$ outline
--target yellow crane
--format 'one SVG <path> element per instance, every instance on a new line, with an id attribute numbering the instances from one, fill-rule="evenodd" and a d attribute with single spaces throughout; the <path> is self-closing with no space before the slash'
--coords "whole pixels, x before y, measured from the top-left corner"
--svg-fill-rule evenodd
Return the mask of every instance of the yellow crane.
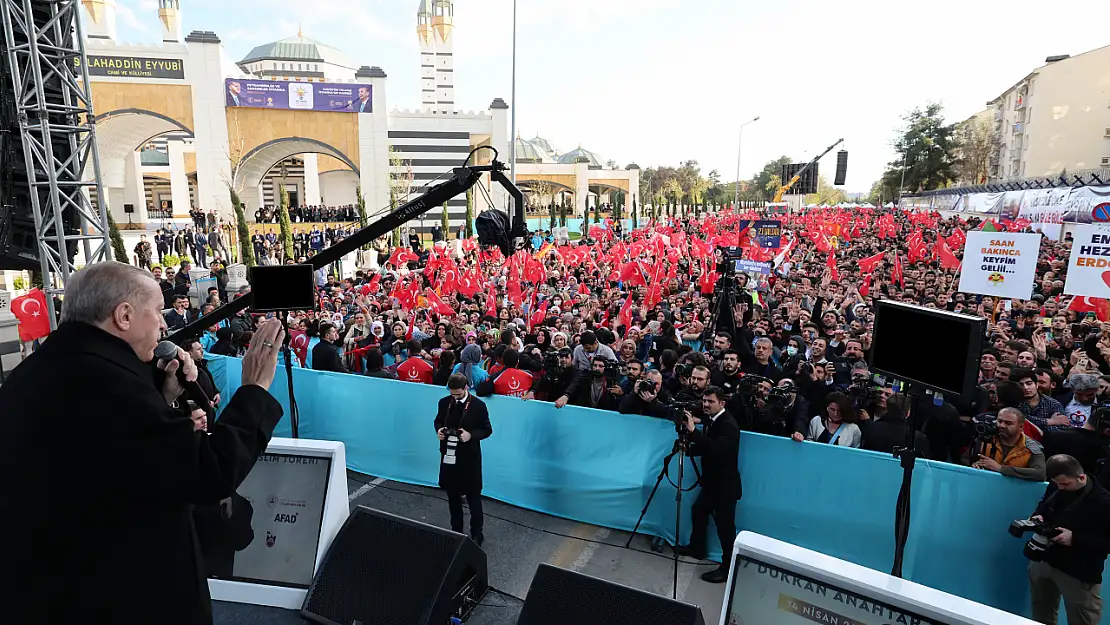
<path id="1" fill-rule="evenodd" d="M 841 138 L 808 163 L 800 170 L 788 181 L 777 190 L 772 200 L 772 203 L 781 203 L 784 195 L 800 180 L 801 176 L 807 172 L 812 167 L 822 158 L 842 143 L 845 139 Z"/>

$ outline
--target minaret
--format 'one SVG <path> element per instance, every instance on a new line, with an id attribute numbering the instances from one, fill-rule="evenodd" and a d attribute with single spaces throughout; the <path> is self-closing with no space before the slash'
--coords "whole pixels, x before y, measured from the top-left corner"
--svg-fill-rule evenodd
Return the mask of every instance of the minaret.
<path id="1" fill-rule="evenodd" d="M 81 0 L 86 10 L 86 18 L 84 26 L 84 31 L 87 39 L 96 40 L 115 40 L 117 32 L 116 27 L 116 7 L 115 0 Z"/>
<path id="2" fill-rule="evenodd" d="M 183 41 L 182 34 L 182 21 L 179 0 L 159 0 L 159 17 L 164 26 L 163 35 L 163 43 L 178 43 Z"/>
<path id="3" fill-rule="evenodd" d="M 421 68 L 421 108 L 435 110 L 436 104 L 436 75 L 435 52 L 436 37 L 433 27 L 433 0 L 420 0 L 417 16 L 417 30 L 420 48 Z"/>
<path id="4" fill-rule="evenodd" d="M 454 86 L 453 43 L 452 31 L 453 27 L 453 0 L 433 0 L 433 32 L 435 40 L 434 50 L 436 110 L 442 113 L 451 113 L 454 109 Z"/>

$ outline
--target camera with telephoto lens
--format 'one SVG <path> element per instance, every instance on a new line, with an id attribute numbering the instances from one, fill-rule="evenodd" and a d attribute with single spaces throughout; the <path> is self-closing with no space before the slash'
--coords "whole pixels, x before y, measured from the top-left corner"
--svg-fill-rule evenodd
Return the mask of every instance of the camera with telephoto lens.
<path id="1" fill-rule="evenodd" d="M 1051 539 L 1060 534 L 1062 530 L 1055 526 L 1029 519 L 1017 519 L 1011 523 L 1008 530 L 1011 535 L 1018 538 L 1022 537 L 1026 532 L 1033 532 L 1033 536 L 1027 541 L 1023 549 L 1023 553 L 1030 561 L 1039 562 L 1043 560 L 1047 551 L 1052 547 Z"/>
<path id="2" fill-rule="evenodd" d="M 998 435 L 998 428 L 996 422 L 992 419 L 990 420 L 975 420 L 974 425 L 974 430 L 977 437 L 987 439 L 991 439 Z"/>
<path id="3" fill-rule="evenodd" d="M 620 364 L 617 360 L 606 360 L 605 365 L 604 377 L 608 385 L 615 385 L 621 379 Z"/>
<path id="4" fill-rule="evenodd" d="M 654 382 L 649 379 L 641 379 L 636 382 L 635 387 L 635 393 L 651 393 L 653 394 L 659 392 Z"/>
<path id="5" fill-rule="evenodd" d="M 685 414 L 688 410 L 693 413 L 699 413 L 701 402 L 700 398 L 686 391 L 679 391 L 665 407 L 669 410 L 672 419 L 679 431 L 683 431 L 685 424 Z"/>
<path id="6" fill-rule="evenodd" d="M 675 375 L 681 378 L 690 377 L 692 374 L 694 367 L 694 365 L 687 363 L 684 363 L 675 365 Z"/>
<path id="7" fill-rule="evenodd" d="M 550 351 L 545 353 L 543 361 L 543 365 L 544 377 L 550 381 L 559 379 L 564 371 L 558 352 Z"/>
<path id="8" fill-rule="evenodd" d="M 444 428 L 444 433 L 446 438 L 454 437 L 458 437 L 460 433 L 460 430 L 456 428 Z"/>

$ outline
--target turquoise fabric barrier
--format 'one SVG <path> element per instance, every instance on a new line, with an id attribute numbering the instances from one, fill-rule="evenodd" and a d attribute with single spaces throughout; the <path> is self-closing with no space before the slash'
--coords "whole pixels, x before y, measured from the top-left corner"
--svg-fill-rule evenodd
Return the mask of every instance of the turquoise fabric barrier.
<path id="1" fill-rule="evenodd" d="M 631 531 L 675 438 L 672 424 L 658 419 L 571 407 L 556 410 L 551 404 L 501 397 L 487 399 L 494 435 L 483 443 L 485 495 L 514 505 L 601 526 Z M 741 441 L 740 466 L 745 495 L 737 507 L 737 526 L 882 571 L 891 570 L 893 546 L 893 512 L 903 472 L 895 458 L 876 453 L 745 433 Z M 943 463 L 920 461 L 914 473 L 910 536 L 903 569 L 908 579 L 1017 614 L 1028 614 L 1026 562 L 1021 553 L 1023 542 L 1007 535 L 1009 521 L 1030 514 L 1045 487 L 1041 485 Z M 407 483 L 435 486 L 438 475 L 438 449 L 432 425 L 438 400 L 447 393 L 439 387 L 294 368 L 301 437 L 345 442 L 349 469 Z M 640 530 L 674 542 L 674 488 L 664 480 Z M 213 356 L 209 367 L 226 399 L 241 382 L 241 361 Z M 288 410 L 285 372 L 280 370 L 270 391 Z M 688 538 L 694 492 L 684 494 L 682 532 Z M 288 417 L 278 426 L 278 436 L 289 436 Z M 686 468 L 686 485 L 694 479 L 689 463 Z"/>
<path id="2" fill-rule="evenodd" d="M 550 219 L 546 217 L 541 218 L 531 217 L 526 219 L 530 230 L 545 230 L 549 228 L 550 224 Z M 581 232 L 583 218 L 567 218 L 567 227 L 569 232 Z M 621 222 L 623 231 L 627 233 L 631 230 L 631 219 L 622 219 Z M 598 223 L 602 228 L 606 227 L 604 221 Z M 591 211 L 590 226 L 594 225 Z M 556 224 L 560 223 L 557 217 Z"/>

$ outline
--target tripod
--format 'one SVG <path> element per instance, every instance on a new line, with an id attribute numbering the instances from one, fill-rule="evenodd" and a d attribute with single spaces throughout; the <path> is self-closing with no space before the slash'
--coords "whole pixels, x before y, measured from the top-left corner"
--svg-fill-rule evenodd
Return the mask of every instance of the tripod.
<path id="1" fill-rule="evenodd" d="M 728 332 L 735 340 L 737 328 L 734 310 L 735 306 L 735 298 L 734 289 L 730 277 L 726 274 L 719 278 L 714 290 L 716 294 L 711 310 L 711 318 L 708 327 L 715 332 L 720 331 Z"/>
<path id="2" fill-rule="evenodd" d="M 285 331 L 285 335 L 280 349 L 283 356 L 288 387 L 288 397 L 290 410 L 289 414 L 292 438 L 299 438 L 299 410 L 296 401 L 294 389 L 292 359 L 294 356 L 290 347 L 291 341 L 291 336 L 287 322 L 288 316 L 288 311 L 280 311 L 280 321 Z"/>
<path id="3" fill-rule="evenodd" d="M 669 464 L 674 457 L 678 455 L 678 484 L 671 483 L 676 486 L 675 546 L 673 553 L 672 599 L 677 599 L 678 553 L 677 546 L 680 539 L 680 530 L 683 492 L 690 490 L 697 486 L 701 478 L 697 465 L 692 463 L 696 478 L 694 483 L 687 490 L 682 487 L 684 476 L 684 467 L 687 447 L 689 443 L 688 432 L 683 425 L 677 425 L 677 438 L 670 453 L 664 458 L 663 467 L 657 478 L 656 482 L 626 543 L 625 548 L 630 548 L 633 538 L 637 535 L 638 529 L 644 518 L 657 492 L 662 481 L 665 477 L 669 479 Z"/>
<path id="4" fill-rule="evenodd" d="M 896 447 L 892 454 L 899 459 L 903 472 L 903 478 L 897 499 L 896 506 L 894 535 L 895 539 L 895 549 L 891 576 L 902 578 L 904 551 L 909 536 L 912 481 L 912 477 L 917 457 L 921 455 L 915 446 L 917 409 L 916 403 L 921 397 L 920 393 L 915 393 L 913 388 L 909 387 L 906 393 L 908 399 L 906 421 L 906 438 L 904 447 Z"/>

